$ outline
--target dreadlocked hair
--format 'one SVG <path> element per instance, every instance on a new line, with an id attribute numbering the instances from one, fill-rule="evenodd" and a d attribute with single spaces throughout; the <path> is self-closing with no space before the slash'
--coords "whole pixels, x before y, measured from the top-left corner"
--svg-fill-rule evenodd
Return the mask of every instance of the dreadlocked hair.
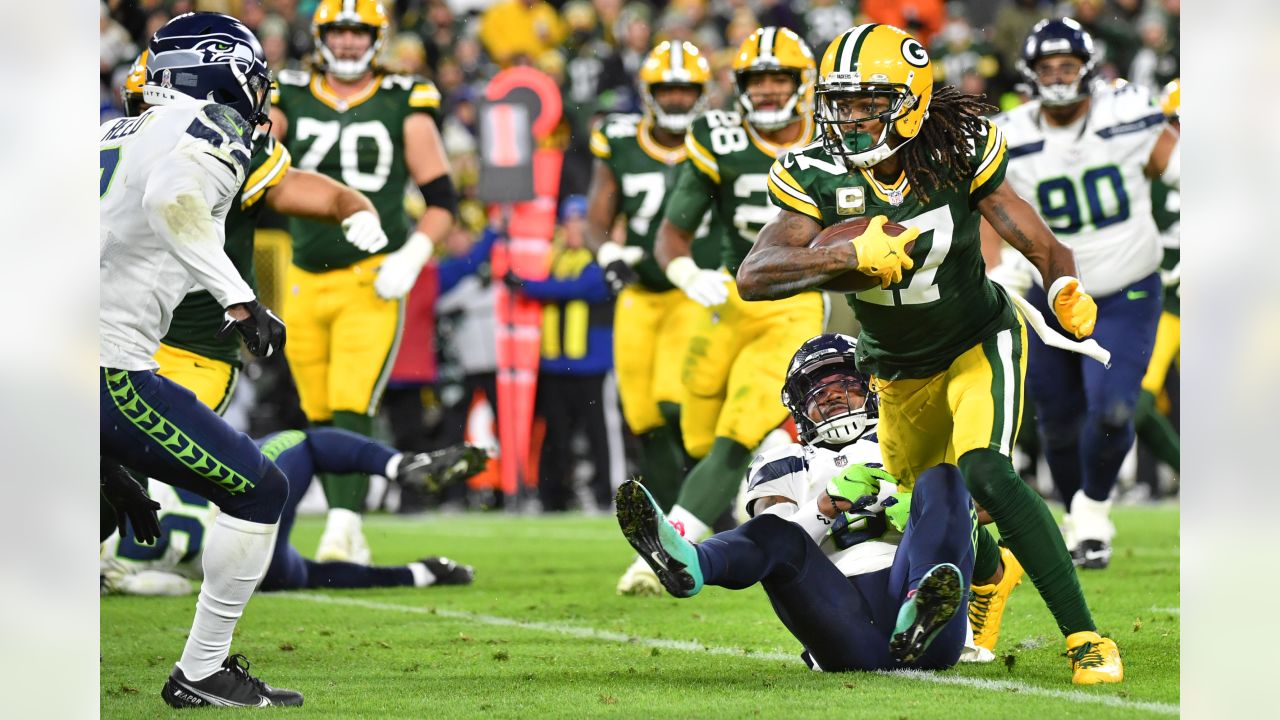
<path id="1" fill-rule="evenodd" d="M 969 176 L 970 139 L 986 132 L 984 115 L 998 109 L 983 101 L 981 96 L 963 93 L 948 84 L 936 90 L 929 105 L 927 115 L 916 137 L 903 148 L 902 163 L 911 186 L 926 203 L 932 193 L 950 189 Z"/>

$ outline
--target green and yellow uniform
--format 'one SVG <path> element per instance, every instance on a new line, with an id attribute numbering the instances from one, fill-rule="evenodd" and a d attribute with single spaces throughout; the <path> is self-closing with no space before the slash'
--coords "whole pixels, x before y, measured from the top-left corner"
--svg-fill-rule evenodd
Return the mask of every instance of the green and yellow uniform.
<path id="1" fill-rule="evenodd" d="M 716 437 L 729 438 L 749 449 L 757 446 L 765 435 L 785 420 L 787 410 L 776 402 L 791 355 L 803 342 L 822 332 L 826 315 L 823 294 L 809 291 L 787 299 L 764 302 L 744 302 L 731 282 L 728 302 L 702 315 L 686 358 L 682 378 L 690 398 L 680 420 L 686 450 L 695 457 L 706 455 Z M 709 207 L 728 225 L 719 236 L 693 242 L 696 253 L 702 245 L 717 247 L 723 267 L 735 275 L 763 226 L 779 211 L 768 202 L 769 167 L 788 148 L 768 142 L 736 112 L 709 111 L 697 119 L 686 136 L 687 161 L 683 165 L 665 217 L 676 226 L 690 232 Z M 807 143 L 813 136 L 812 116 L 805 116 L 799 144 Z"/>
<path id="2" fill-rule="evenodd" d="M 221 414 L 231 399 L 241 368 L 239 335 L 234 333 L 223 339 L 215 338 L 224 321 L 224 309 L 207 291 L 197 290 L 188 294 L 174 311 L 170 326 L 155 357 L 159 365 L 158 373 L 192 391 L 200 401 Z M 251 158 L 249 171 L 238 202 L 232 204 L 225 221 L 225 251 L 244 280 L 256 291 L 257 287 L 253 261 L 254 233 L 267 191 L 283 179 L 291 164 L 290 155 L 283 145 L 270 138 Z"/>
<path id="3" fill-rule="evenodd" d="M 410 177 L 404 154 L 404 121 L 414 113 L 427 113 L 435 121 L 440 102 L 439 91 L 429 82 L 399 75 L 375 75 L 364 92 L 342 99 L 331 91 L 323 74 L 282 70 L 272 103 L 289 118 L 284 141 L 299 168 L 319 172 L 366 194 L 377 209 L 389 244 L 377 253 L 364 252 L 346 241 L 340 226 L 299 218 L 290 218 L 293 253 L 282 316 L 290 331 L 285 350 L 306 416 L 314 422 L 328 421 L 336 411 L 373 415 L 393 364 L 402 327 L 402 301 L 380 299 L 372 284 L 385 255 L 402 247 L 412 230 L 404 206 L 404 195 Z"/>
<path id="4" fill-rule="evenodd" d="M 707 312 L 671 284 L 654 258 L 653 249 L 664 206 L 686 151 L 683 146 L 672 148 L 661 145 L 653 138 L 651 121 L 647 116 L 619 114 L 608 116 L 592 134 L 590 142 L 592 153 L 610 169 L 616 179 L 620 197 L 618 212 L 626 218 L 626 245 L 645 248 L 645 257 L 634 267 L 639 281 L 623 290 L 617 299 L 614 326 L 614 356 L 623 414 L 633 433 L 643 434 L 664 424 L 658 403 L 682 403 L 681 364 L 696 321 Z M 705 269 L 719 266 L 718 254 L 713 246 L 694 259 Z"/>
<path id="5" fill-rule="evenodd" d="M 980 247 L 978 203 L 1003 183 L 1008 160 L 1004 136 L 996 126 L 986 121 L 985 132 L 972 137 L 968 176 L 953 178 L 951 186 L 933 190 L 927 202 L 910 185 L 905 174 L 885 183 L 864 169 L 847 167 L 818 141 L 779 159 L 770 170 L 769 195 L 777 206 L 810 217 L 824 227 L 855 218 L 885 215 L 893 222 L 922 229 L 911 253 L 915 267 L 887 289 L 875 288 L 846 296 L 862 326 L 857 355 L 860 368 L 873 374 L 883 402 L 897 412 L 882 413 L 878 433 L 887 471 L 909 483 L 924 470 L 942 462 L 955 463 L 966 451 L 987 447 L 1008 456 L 1018 431 L 1025 369 L 1025 328 L 1005 293 L 986 278 Z"/>
<path id="6" fill-rule="evenodd" d="M 1180 349 L 1180 297 L 1178 293 L 1179 285 L 1169 285 L 1164 288 L 1163 308 L 1148 369 L 1142 381 L 1142 389 L 1158 396 L 1163 392 L 1169 367 L 1178 360 Z M 1177 225 L 1180 218 L 1180 192 L 1156 178 L 1152 183 L 1152 201 L 1153 215 L 1164 241 L 1164 254 L 1161 265 L 1161 271 L 1171 271 L 1180 263 L 1180 249 Z"/>

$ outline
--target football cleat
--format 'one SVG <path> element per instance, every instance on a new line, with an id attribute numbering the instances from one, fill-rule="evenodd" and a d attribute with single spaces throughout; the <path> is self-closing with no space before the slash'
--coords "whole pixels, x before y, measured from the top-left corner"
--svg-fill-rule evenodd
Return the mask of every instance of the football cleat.
<path id="1" fill-rule="evenodd" d="M 962 650 L 958 662 L 963 663 L 981 664 L 993 662 L 995 658 L 994 653 L 986 648 L 979 646 L 972 646 L 966 645 Z"/>
<path id="2" fill-rule="evenodd" d="M 673 596 L 682 598 L 693 596 L 700 591 L 703 581 L 696 550 L 667 519 L 643 485 L 635 480 L 627 480 L 619 487 L 616 498 L 617 516 L 620 527 L 627 540 L 654 572 L 665 589 Z"/>
<path id="3" fill-rule="evenodd" d="M 1112 555 L 1111 543 L 1101 540 L 1086 539 L 1081 541 L 1071 551 L 1072 560 L 1074 565 L 1082 569 L 1107 569 Z"/>
<path id="4" fill-rule="evenodd" d="M 980 586 L 976 585 L 971 586 L 968 610 L 968 617 L 975 645 L 993 653 L 999 637 L 1002 618 L 1008 599 L 1016 587 L 1022 581 L 1023 568 L 1009 549 L 1001 547 L 1000 552 L 1004 572 L 1000 582 Z"/>
<path id="5" fill-rule="evenodd" d="M 619 580 L 616 587 L 617 594 L 621 595 L 644 596 L 661 596 L 664 590 L 663 586 L 657 575 L 649 565 L 641 558 L 637 556 L 634 561 Z"/>
<path id="6" fill-rule="evenodd" d="M 422 453 L 403 457 L 394 479 L 401 484 L 419 487 L 429 492 L 435 492 L 454 483 L 466 480 L 484 469 L 489 458 L 488 453 L 482 448 L 466 444 L 458 445 L 430 453 Z"/>
<path id="7" fill-rule="evenodd" d="M 913 663 L 921 657 L 934 639 L 958 610 L 963 600 L 962 575 L 957 567 L 949 563 L 942 563 L 930 569 L 900 608 L 895 629 L 890 641 L 890 653 L 896 661 L 903 664 Z"/>
<path id="8" fill-rule="evenodd" d="M 371 561 L 371 551 L 362 531 L 358 529 L 336 529 L 326 528 L 319 542 L 315 558 L 318 562 L 349 562 L 362 565 L 369 565 Z"/>
<path id="9" fill-rule="evenodd" d="M 288 706 L 303 706 L 303 697 L 301 693 L 291 690 L 274 688 L 249 673 L 250 662 L 242 654 L 233 654 L 223 661 L 222 669 L 199 681 L 188 680 L 179 667 L 175 666 L 162 690 L 162 697 L 167 704 L 175 708 L 211 706 L 249 707 Z"/>
<path id="10" fill-rule="evenodd" d="M 467 585 L 472 583 L 474 578 L 474 567 L 458 563 L 446 557 L 436 557 L 432 556 L 419 560 L 435 577 L 434 585 Z"/>
<path id="11" fill-rule="evenodd" d="M 1112 639 L 1099 636 L 1096 632 L 1085 631 L 1072 634 L 1066 638 L 1067 652 L 1073 672 L 1073 684 L 1086 685 L 1105 683 L 1120 683 L 1123 679 L 1123 667 L 1117 645 Z"/>

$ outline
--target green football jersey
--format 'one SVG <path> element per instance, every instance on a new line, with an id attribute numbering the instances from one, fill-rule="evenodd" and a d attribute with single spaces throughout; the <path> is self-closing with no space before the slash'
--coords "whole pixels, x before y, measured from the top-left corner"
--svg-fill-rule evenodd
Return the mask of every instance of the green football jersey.
<path id="1" fill-rule="evenodd" d="M 724 222 L 724 232 L 714 236 L 722 264 L 734 274 L 752 247 L 760 230 L 779 210 L 769 202 L 767 183 L 770 168 L 778 156 L 788 149 L 768 142 L 736 112 L 711 110 L 696 119 L 686 137 L 687 160 L 683 163 L 673 196 L 666 209 L 666 218 L 679 228 L 692 231 L 708 208 L 713 208 L 716 216 Z M 811 116 L 806 116 L 798 146 L 807 145 L 813 136 Z"/>
<path id="2" fill-rule="evenodd" d="M 926 203 L 910 185 L 904 172 L 892 183 L 882 182 L 865 169 L 849 168 L 825 150 L 820 140 L 783 156 L 771 168 L 768 186 L 771 200 L 782 209 L 807 215 L 825 227 L 854 218 L 886 215 L 891 221 L 922 229 L 911 253 L 914 269 L 904 271 L 902 280 L 886 289 L 875 288 L 846 296 L 862 326 L 857 356 L 860 368 L 886 380 L 929 377 L 947 368 L 956 357 L 994 333 L 1017 326 L 1016 313 L 1006 295 L 985 277 L 976 204 L 1003 183 L 1007 164 L 1006 146 L 1002 132 L 988 121 L 982 134 L 971 138 L 970 173 L 945 189 L 934 190 Z"/>
<path id="3" fill-rule="evenodd" d="M 1158 228 L 1161 232 L 1164 252 L 1160 268 L 1165 271 L 1171 271 L 1180 261 L 1180 239 L 1177 225 L 1180 219 L 1180 192 L 1157 178 L 1151 182 L 1153 216 Z M 1164 310 L 1175 315 L 1180 315 L 1180 298 L 1177 293 L 1178 285 L 1165 287 L 1163 299 Z"/>
<path id="4" fill-rule="evenodd" d="M 653 255 L 658 228 L 663 217 L 663 209 L 674 186 L 680 165 L 685 158 L 684 145 L 672 148 L 661 145 L 652 136 L 650 119 L 637 114 L 616 114 L 607 116 L 591 135 L 590 146 L 593 154 L 608 166 L 614 175 L 621 195 L 618 212 L 627 219 L 626 245 L 642 247 L 646 255 L 635 267 L 640 285 L 652 291 L 664 291 L 674 289 Z M 694 261 L 701 268 L 717 268 L 720 263 L 719 253 L 715 246 L 695 241 Z M 707 237 L 716 232 L 712 225 L 717 221 L 712 214 L 705 214 L 695 225 L 697 237 Z"/>
<path id="5" fill-rule="evenodd" d="M 365 92 L 343 100 L 331 92 L 322 74 L 285 70 L 280 72 L 272 101 L 289 119 L 284 142 L 299 168 L 319 172 L 368 195 L 379 213 L 389 243 L 380 253 L 389 253 L 402 247 L 410 232 L 410 220 L 404 208 L 404 197 L 410 178 L 404 155 L 404 121 L 411 113 L 424 112 L 437 119 L 441 95 L 431 82 L 406 76 L 390 75 L 375 77 Z M 347 267 L 372 255 L 345 241 L 340 225 L 292 217 L 289 223 L 293 249 L 293 264 L 306 271 L 317 272 Z"/>
<path id="6" fill-rule="evenodd" d="M 291 157 L 283 145 L 271 138 L 253 154 L 246 181 L 241 190 L 239 201 L 232 204 L 225 222 L 225 251 L 244 280 L 256 291 L 253 251 L 256 225 L 266 202 L 262 201 L 267 190 L 280 182 L 290 166 Z M 219 341 L 215 336 L 223 324 L 224 309 L 208 291 L 198 290 L 189 293 L 175 309 L 168 331 L 161 343 L 240 367 L 240 339 L 237 333 Z"/>

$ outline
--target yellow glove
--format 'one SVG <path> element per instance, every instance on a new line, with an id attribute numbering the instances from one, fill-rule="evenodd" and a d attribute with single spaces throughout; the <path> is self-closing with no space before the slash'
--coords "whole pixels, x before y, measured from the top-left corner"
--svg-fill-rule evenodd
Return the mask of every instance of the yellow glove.
<path id="1" fill-rule="evenodd" d="M 919 228 L 913 227 L 895 237 L 884 232 L 883 227 L 888 220 L 887 216 L 881 215 L 872 218 L 864 233 L 851 241 L 856 253 L 858 262 L 856 270 L 881 279 L 881 288 L 886 288 L 893 283 L 901 281 L 903 269 L 908 270 L 914 267 L 913 261 L 904 250 L 906 244 L 916 239 L 920 233 Z"/>
<path id="2" fill-rule="evenodd" d="M 1068 276 L 1057 278 L 1050 288 L 1050 303 L 1061 326 L 1066 330 L 1074 334 L 1077 339 L 1088 337 L 1093 332 L 1097 317 L 1097 307 L 1093 298 L 1083 290 L 1078 279 Z"/>

